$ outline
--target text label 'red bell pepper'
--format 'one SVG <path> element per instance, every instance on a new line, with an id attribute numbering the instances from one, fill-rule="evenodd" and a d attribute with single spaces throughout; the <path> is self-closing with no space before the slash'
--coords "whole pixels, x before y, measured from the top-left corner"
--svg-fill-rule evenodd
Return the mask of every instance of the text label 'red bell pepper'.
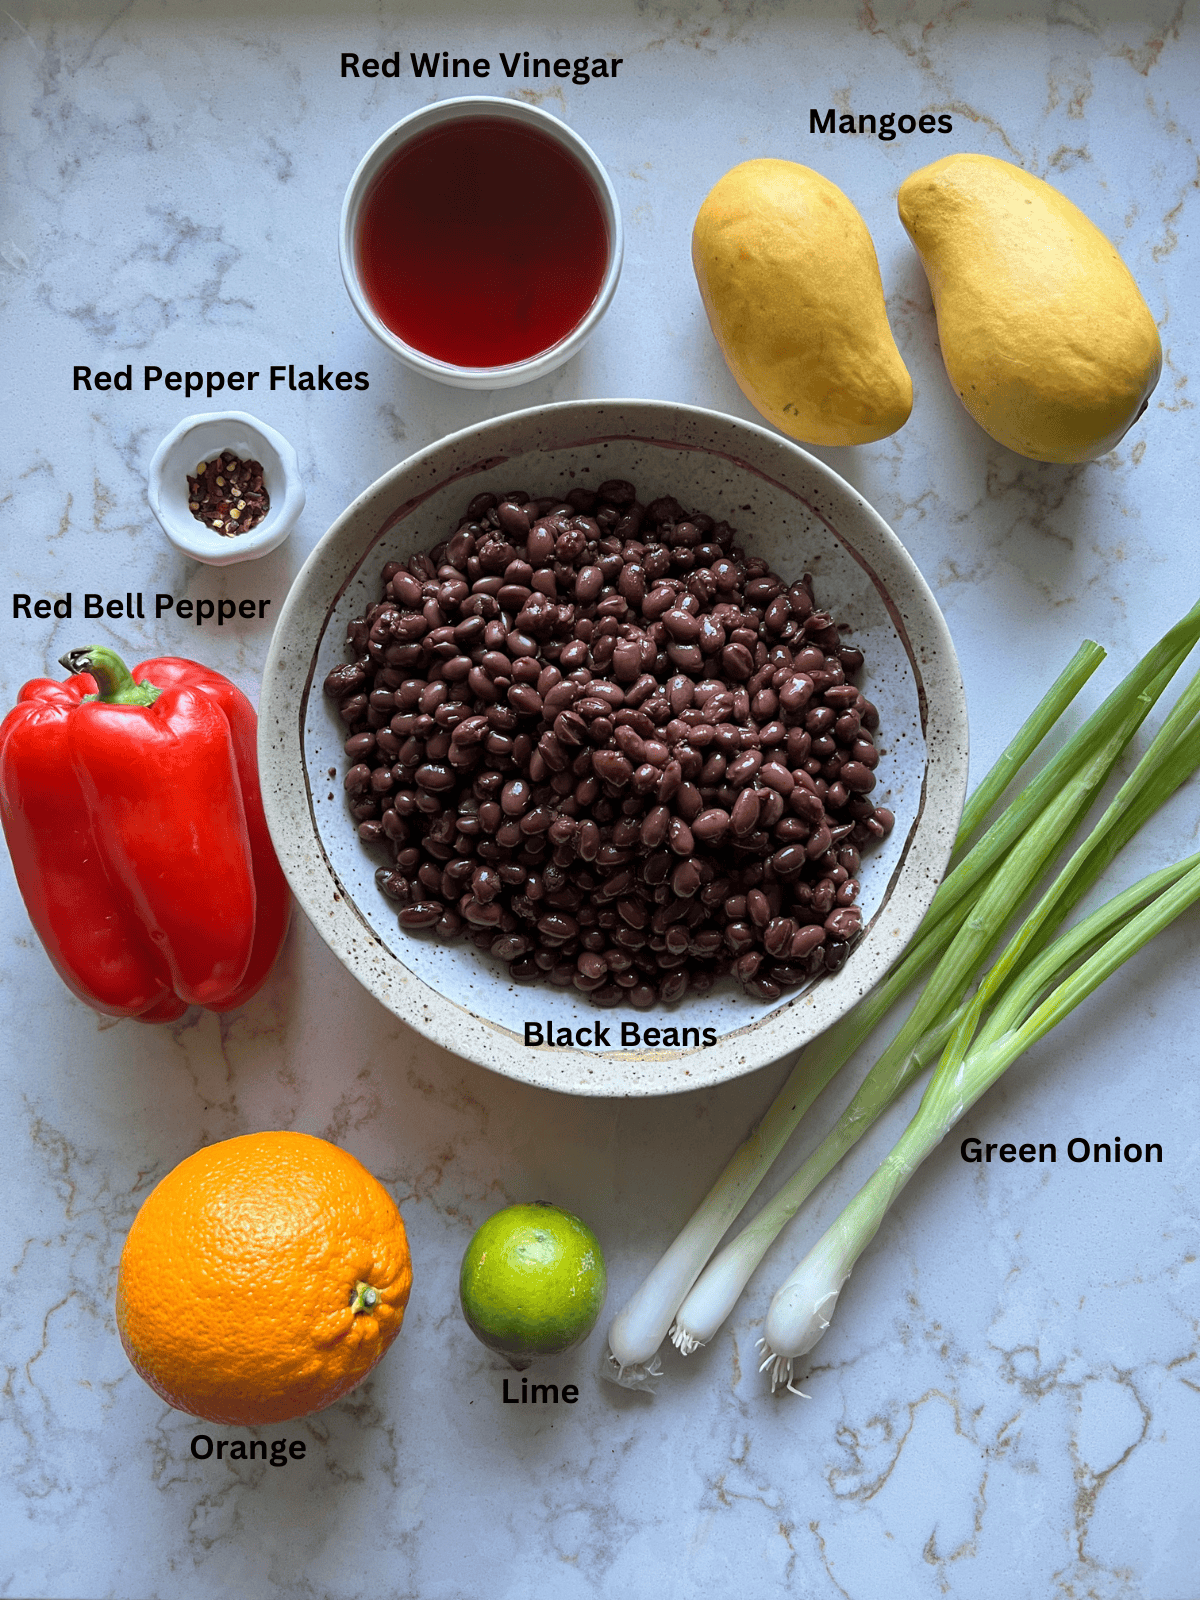
<path id="1" fill-rule="evenodd" d="M 28 682 L 0 728 L 0 814 L 19 885 L 31 920 L 59 974 L 77 996 L 99 1011 L 149 1022 L 174 1021 L 193 1003 L 221 1013 L 236 1008 L 256 993 L 278 956 L 289 923 L 290 897 L 269 838 L 258 783 L 255 709 L 230 680 L 192 661 L 168 657 L 145 661 L 130 673 L 116 653 L 99 646 L 67 653 L 61 663 L 75 675 L 63 683 L 41 678 Z"/>

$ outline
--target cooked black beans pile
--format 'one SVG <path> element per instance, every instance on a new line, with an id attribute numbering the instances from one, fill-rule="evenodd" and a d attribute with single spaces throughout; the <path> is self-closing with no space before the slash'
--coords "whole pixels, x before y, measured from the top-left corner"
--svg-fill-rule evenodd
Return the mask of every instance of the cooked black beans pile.
<path id="1" fill-rule="evenodd" d="M 864 661 L 827 612 L 816 608 L 810 576 L 790 584 L 734 544 L 734 530 L 665 496 L 643 506 L 628 482 L 610 481 L 554 499 L 515 491 L 475 495 L 454 535 L 428 553 L 382 568 L 383 598 L 347 628 L 354 661 L 331 671 L 324 685 L 348 728 L 345 788 L 361 839 L 390 851 L 376 878 L 405 929 L 471 941 L 505 962 L 514 981 L 574 986 L 600 1005 L 645 1009 L 705 991 L 730 970 L 748 993 L 765 1000 L 842 965 L 863 924 L 857 899 L 860 852 L 895 823 L 891 811 L 874 805 L 877 710 L 850 681 Z"/>

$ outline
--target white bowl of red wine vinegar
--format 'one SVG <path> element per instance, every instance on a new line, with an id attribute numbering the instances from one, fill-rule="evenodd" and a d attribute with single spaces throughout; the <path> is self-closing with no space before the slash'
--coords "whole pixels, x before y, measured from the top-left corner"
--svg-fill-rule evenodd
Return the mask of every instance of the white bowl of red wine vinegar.
<path id="1" fill-rule="evenodd" d="M 411 369 L 453 386 L 482 389 L 509 387 L 544 377 L 575 354 L 596 327 L 612 299 L 621 269 L 623 241 L 617 197 L 607 173 L 589 146 L 563 122 L 539 108 L 505 98 L 465 97 L 428 105 L 395 124 L 362 158 L 347 191 L 341 215 L 340 262 L 349 296 L 366 326 Z"/>

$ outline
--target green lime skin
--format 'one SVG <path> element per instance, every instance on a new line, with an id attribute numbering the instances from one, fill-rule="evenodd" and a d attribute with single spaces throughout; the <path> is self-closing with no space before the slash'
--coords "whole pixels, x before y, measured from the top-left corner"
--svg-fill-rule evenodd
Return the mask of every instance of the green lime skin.
<path id="1" fill-rule="evenodd" d="M 511 1205 L 492 1216 L 476 1231 L 464 1255 L 459 1283 L 463 1315 L 479 1340 L 522 1370 L 534 1357 L 563 1354 L 576 1346 L 592 1331 L 603 1307 L 607 1285 L 603 1252 L 594 1234 L 578 1217 L 547 1202 Z"/>

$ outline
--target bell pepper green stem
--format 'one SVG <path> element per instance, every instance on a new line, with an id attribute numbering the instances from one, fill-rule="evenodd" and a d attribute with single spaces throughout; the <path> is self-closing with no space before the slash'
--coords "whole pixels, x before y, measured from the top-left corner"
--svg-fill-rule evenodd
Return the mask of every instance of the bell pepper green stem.
<path id="1" fill-rule="evenodd" d="M 148 682 L 136 683 L 122 659 L 111 649 L 98 645 L 68 651 L 60 660 L 60 664 L 71 674 L 89 673 L 95 680 L 99 691 L 98 696 L 88 698 L 107 704 L 149 707 L 159 698 L 161 690 Z"/>

